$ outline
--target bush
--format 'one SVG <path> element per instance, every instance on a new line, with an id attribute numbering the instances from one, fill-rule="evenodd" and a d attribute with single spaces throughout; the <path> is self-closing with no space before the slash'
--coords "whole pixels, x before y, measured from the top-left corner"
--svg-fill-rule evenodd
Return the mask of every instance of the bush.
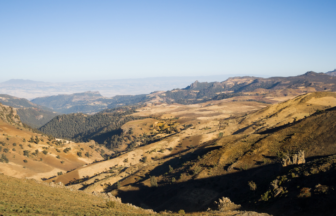
<path id="1" fill-rule="evenodd" d="M 77 152 L 77 155 L 80 157 L 82 157 L 82 152 Z"/>
<path id="2" fill-rule="evenodd" d="M 248 184 L 250 188 L 250 190 L 255 191 L 257 188 L 257 186 L 255 182 L 251 181 L 249 181 Z"/>
<path id="3" fill-rule="evenodd" d="M 8 163 L 9 161 L 7 157 L 5 156 L 7 155 L 2 154 L 1 159 L 0 157 L 0 162 L 3 162 Z"/>
<path id="4" fill-rule="evenodd" d="M 107 202 L 106 203 L 106 207 L 109 208 L 115 208 L 116 204 L 114 201 L 109 201 Z"/>
<path id="5" fill-rule="evenodd" d="M 169 173 L 172 173 L 173 171 L 173 167 L 169 165 Z"/>
<path id="6" fill-rule="evenodd" d="M 65 153 L 69 152 L 71 149 L 72 148 L 67 147 L 69 148 L 66 148 L 62 151 Z"/>
<path id="7" fill-rule="evenodd" d="M 89 152 L 87 152 L 86 151 L 85 156 L 89 158 L 90 156 Z"/>
<path id="8" fill-rule="evenodd" d="M 41 152 L 46 155 L 48 154 L 48 151 L 44 150 Z"/>
<path id="9" fill-rule="evenodd" d="M 29 157 L 29 152 L 31 151 L 25 150 L 24 149 L 23 154 L 24 156 Z"/>
<path id="10" fill-rule="evenodd" d="M 27 160 L 23 160 L 24 164 L 25 163 L 29 162 Z"/>
<path id="11" fill-rule="evenodd" d="M 157 180 L 155 176 L 151 176 L 150 179 L 151 188 L 152 187 L 158 187 Z"/>
<path id="12" fill-rule="evenodd" d="M 181 210 L 178 211 L 178 214 L 183 214 L 184 216 L 185 212 L 182 208 Z"/>
<path id="13" fill-rule="evenodd" d="M 58 159 L 60 159 L 60 156 L 58 155 L 55 157 Z"/>
<path id="14" fill-rule="evenodd" d="M 146 163 L 147 161 L 147 156 L 144 156 L 141 160 L 140 158 L 140 162 Z"/>
<path id="15" fill-rule="evenodd" d="M 10 151 L 8 150 L 10 149 L 7 148 L 3 149 L 4 154 L 5 153 L 8 153 Z"/>
<path id="16" fill-rule="evenodd" d="M 63 172 L 61 171 L 56 173 L 58 174 L 57 175 L 59 176 L 63 174 Z"/>

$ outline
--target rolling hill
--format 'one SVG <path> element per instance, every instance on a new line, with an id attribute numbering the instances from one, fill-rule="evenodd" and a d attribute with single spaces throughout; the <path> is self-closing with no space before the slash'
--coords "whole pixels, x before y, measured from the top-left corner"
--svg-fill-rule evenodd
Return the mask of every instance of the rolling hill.
<path id="1" fill-rule="evenodd" d="M 193 105 L 158 105 L 139 108 L 132 116 L 155 117 L 152 127 L 148 128 L 152 133 L 175 122 L 182 124 L 188 124 L 192 126 L 178 132 L 174 132 L 154 142 L 143 145 L 129 151 L 125 151 L 109 160 L 76 169 L 64 175 L 53 178 L 47 181 L 62 182 L 75 188 L 89 192 L 108 192 L 140 207 L 153 209 L 157 211 L 167 210 L 175 212 L 182 208 L 187 212 L 197 212 L 209 210 L 209 214 L 218 214 L 218 206 L 213 203 L 226 196 L 230 201 L 226 204 L 233 209 L 252 210 L 277 215 L 331 215 L 335 213 L 331 200 L 334 196 L 335 161 L 333 156 L 336 152 L 334 127 L 336 115 L 336 92 L 316 92 L 302 95 L 282 102 L 269 105 L 252 101 L 238 101 L 233 98 Z M 304 151 L 306 163 L 282 166 L 283 160 L 294 157 L 299 151 Z M 138 120 L 127 122 L 124 128 L 132 127 L 135 135 L 144 123 Z M 328 201 L 315 203 L 319 199 Z M 224 112 L 217 112 L 222 109 L 226 105 Z M 167 122 L 166 126 L 161 122 Z"/>

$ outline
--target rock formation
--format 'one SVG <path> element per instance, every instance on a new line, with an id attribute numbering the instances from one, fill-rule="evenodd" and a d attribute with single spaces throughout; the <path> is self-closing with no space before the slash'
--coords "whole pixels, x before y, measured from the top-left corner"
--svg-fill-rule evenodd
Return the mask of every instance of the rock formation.
<path id="1" fill-rule="evenodd" d="M 281 163 L 283 167 L 285 167 L 289 165 L 291 165 L 304 164 L 305 162 L 305 155 L 303 150 L 301 150 L 296 154 L 292 155 L 292 157 L 288 156 L 290 155 L 285 155 L 282 159 Z"/>
<path id="2" fill-rule="evenodd" d="M 216 200 L 215 203 L 217 205 L 218 209 L 218 211 L 223 211 L 221 212 L 227 211 L 239 209 L 241 206 L 242 205 L 238 205 L 232 202 L 229 198 L 225 197 L 223 197 L 217 202 Z"/>

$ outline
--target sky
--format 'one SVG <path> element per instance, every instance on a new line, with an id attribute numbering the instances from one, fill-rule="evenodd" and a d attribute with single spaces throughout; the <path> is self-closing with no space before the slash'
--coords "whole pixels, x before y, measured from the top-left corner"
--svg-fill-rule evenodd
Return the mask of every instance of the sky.
<path id="1" fill-rule="evenodd" d="M 33 0 L 0 1 L 0 81 L 12 79 L 26 79 L 42 81 L 74 81 L 179 76 L 201 76 L 233 74 L 272 76 L 290 76 L 302 74 L 308 71 L 326 72 L 336 68 L 336 20 L 335 15 L 336 1 L 318 0 L 284 0 L 280 1 L 260 0 L 189 0 L 127 0 L 123 1 L 103 0 L 96 1 L 76 0 L 39 1 Z"/>

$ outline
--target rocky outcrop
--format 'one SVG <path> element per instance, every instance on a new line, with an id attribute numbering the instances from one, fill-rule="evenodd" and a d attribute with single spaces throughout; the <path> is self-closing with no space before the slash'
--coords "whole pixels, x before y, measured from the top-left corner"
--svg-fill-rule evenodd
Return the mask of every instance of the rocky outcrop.
<path id="1" fill-rule="evenodd" d="M 285 167 L 289 165 L 293 165 L 304 164 L 305 162 L 305 155 L 303 150 L 301 150 L 296 154 L 292 155 L 292 157 L 291 157 L 288 155 L 286 155 L 282 158 L 281 163 L 283 167 Z"/>
<path id="2" fill-rule="evenodd" d="M 216 206 L 217 204 L 218 210 L 219 211 L 223 212 L 228 211 L 235 210 L 240 208 L 241 206 L 242 205 L 238 205 L 232 202 L 229 198 L 225 197 L 223 197 L 217 201 L 215 201 Z"/>

